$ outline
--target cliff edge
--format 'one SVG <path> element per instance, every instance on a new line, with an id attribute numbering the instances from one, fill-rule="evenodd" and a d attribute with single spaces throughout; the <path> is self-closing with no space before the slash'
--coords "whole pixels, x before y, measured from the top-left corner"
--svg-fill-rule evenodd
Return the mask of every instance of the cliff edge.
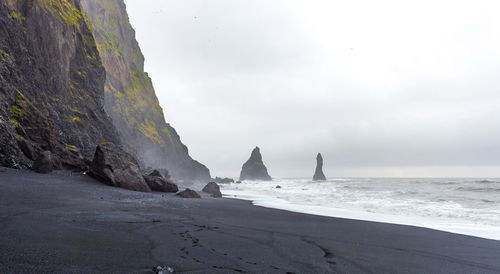
<path id="1" fill-rule="evenodd" d="M 82 6 L 87 13 L 92 25 L 92 29 L 103 64 L 106 71 L 104 106 L 119 134 L 121 143 L 134 152 L 143 167 L 158 169 L 166 168 L 173 177 L 185 179 L 206 180 L 210 179 L 210 174 L 208 168 L 190 157 L 187 148 L 181 141 L 175 129 L 169 124 L 165 122 L 164 114 L 156 96 L 150 77 L 144 70 L 144 57 L 135 38 L 135 32 L 130 24 L 125 5 L 123 0 L 109 0 L 105 1 L 93 0 L 81 0 Z"/>

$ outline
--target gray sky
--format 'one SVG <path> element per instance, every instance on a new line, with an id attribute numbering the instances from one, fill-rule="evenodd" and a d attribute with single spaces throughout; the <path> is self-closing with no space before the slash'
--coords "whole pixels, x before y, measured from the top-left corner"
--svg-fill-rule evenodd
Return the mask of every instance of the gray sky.
<path id="1" fill-rule="evenodd" d="M 330 177 L 355 176 L 500 176 L 500 21 L 498 1 L 395 1 L 187 0 L 126 0 L 130 18 L 146 60 L 145 69 L 151 77 L 168 122 L 176 128 L 193 157 L 209 167 L 213 176 L 238 176 L 243 162 L 247 160 L 253 147 L 259 146 L 270 175 L 274 177 L 313 176 L 317 151 L 323 153 L 325 176 Z"/>

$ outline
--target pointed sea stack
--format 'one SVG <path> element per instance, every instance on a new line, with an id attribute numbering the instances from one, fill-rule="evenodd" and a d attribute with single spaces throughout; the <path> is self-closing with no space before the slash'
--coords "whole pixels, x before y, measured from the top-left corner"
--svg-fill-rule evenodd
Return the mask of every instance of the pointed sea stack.
<path id="1" fill-rule="evenodd" d="M 321 154 L 319 152 L 316 158 L 317 162 L 315 173 L 313 177 L 313 181 L 327 180 L 322 170 L 323 164 L 323 159 Z"/>
<path id="2" fill-rule="evenodd" d="M 265 166 L 262 160 L 262 156 L 261 156 L 259 147 L 255 147 L 251 154 L 250 158 L 243 164 L 242 169 L 240 175 L 240 181 L 245 180 L 259 180 L 270 181 L 273 179 L 269 175 Z"/>

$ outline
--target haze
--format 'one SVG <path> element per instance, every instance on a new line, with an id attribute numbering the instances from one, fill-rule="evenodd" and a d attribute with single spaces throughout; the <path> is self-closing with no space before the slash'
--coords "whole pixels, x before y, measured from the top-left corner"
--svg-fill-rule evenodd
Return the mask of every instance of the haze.
<path id="1" fill-rule="evenodd" d="M 129 16 L 146 59 L 145 69 L 151 77 L 168 122 L 175 127 L 194 158 L 210 167 L 212 176 L 238 176 L 243 162 L 247 160 L 253 147 L 259 146 L 270 175 L 274 177 L 311 177 L 314 172 L 316 152 L 324 155 L 324 169 L 326 177 L 359 176 L 380 176 L 419 177 L 447 176 L 500 177 L 500 22 L 498 1 L 281 1 L 247 0 L 205 1 L 201 0 L 165 1 L 126 0 Z"/>

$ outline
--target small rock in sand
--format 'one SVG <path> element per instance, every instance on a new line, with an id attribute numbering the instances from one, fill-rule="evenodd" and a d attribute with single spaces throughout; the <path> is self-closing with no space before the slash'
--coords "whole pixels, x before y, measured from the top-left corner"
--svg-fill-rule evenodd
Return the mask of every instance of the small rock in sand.
<path id="1" fill-rule="evenodd" d="M 179 190 L 177 185 L 173 182 L 164 177 L 159 171 L 155 170 L 153 172 L 146 176 L 144 176 L 144 178 L 149 187 L 154 191 L 168 192 L 172 192 L 174 193 L 178 191 Z"/>
<path id="2" fill-rule="evenodd" d="M 172 267 L 166 266 L 157 266 L 152 269 L 155 274 L 163 274 L 174 273 L 174 269 Z"/>
<path id="3" fill-rule="evenodd" d="M 199 194 L 193 190 L 192 190 L 188 188 L 176 194 L 177 195 L 183 198 L 201 198 Z"/>

